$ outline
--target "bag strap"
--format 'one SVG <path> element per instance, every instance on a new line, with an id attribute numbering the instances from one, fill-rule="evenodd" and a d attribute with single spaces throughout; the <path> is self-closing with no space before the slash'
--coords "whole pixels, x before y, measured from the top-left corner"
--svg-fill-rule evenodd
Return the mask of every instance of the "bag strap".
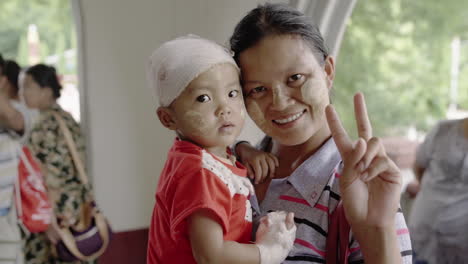
<path id="1" fill-rule="evenodd" d="M 334 211 L 330 217 L 326 246 L 326 264 L 347 264 L 348 260 L 347 258 L 349 254 L 349 242 L 350 226 L 346 218 L 343 206 L 341 200 Z"/>
<path id="2" fill-rule="evenodd" d="M 107 223 L 105 218 L 101 212 L 96 212 L 94 215 L 96 226 L 103 242 L 102 246 L 99 250 L 92 254 L 87 256 L 81 253 L 78 248 L 76 241 L 70 230 L 67 228 L 60 228 L 59 231 L 60 236 L 67 248 L 74 256 L 83 261 L 91 261 L 102 255 L 107 248 L 109 244 L 109 232 Z"/>
<path id="3" fill-rule="evenodd" d="M 103 242 L 102 246 L 99 250 L 92 254 L 87 256 L 81 253 L 79 250 L 73 235 L 68 228 L 59 228 L 58 232 L 61 238 L 65 245 L 72 254 L 79 259 L 85 261 L 91 261 L 102 255 L 107 248 L 109 244 L 109 231 L 107 222 L 103 214 L 95 208 L 93 214 L 98 231 Z M 58 122 L 61 130 L 65 137 L 66 142 L 78 171 L 79 177 L 83 184 L 88 184 L 88 178 L 82 162 L 78 154 L 77 148 L 70 131 L 66 125 L 62 117 L 58 113 L 54 112 L 52 113 Z"/>
<path id="4" fill-rule="evenodd" d="M 62 117 L 57 113 L 53 112 L 54 117 L 55 117 L 59 124 L 60 129 L 64 135 L 68 147 L 75 165 L 78 171 L 78 174 L 82 183 L 87 185 L 89 181 L 82 161 L 79 156 L 76 145 L 74 141 L 70 131 Z"/>

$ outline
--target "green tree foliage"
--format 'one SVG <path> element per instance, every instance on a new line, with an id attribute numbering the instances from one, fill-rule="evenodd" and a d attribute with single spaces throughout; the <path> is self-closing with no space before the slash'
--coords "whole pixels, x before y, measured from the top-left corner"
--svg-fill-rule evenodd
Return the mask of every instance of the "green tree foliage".
<path id="1" fill-rule="evenodd" d="M 333 101 L 346 126 L 353 132 L 355 126 L 354 122 L 352 97 L 355 92 L 362 91 L 366 96 L 369 112 L 376 135 L 387 136 L 404 135 L 409 127 L 413 126 L 420 130 L 425 130 L 437 120 L 445 117 L 449 101 L 451 46 L 452 39 L 456 36 L 468 40 L 468 3 L 463 0 L 395 0 L 389 1 L 367 0 L 358 0 L 349 22 L 338 57 Z M 468 46 L 467 42 L 462 51 L 462 64 L 459 82 L 459 105 L 468 110 Z"/>
<path id="2" fill-rule="evenodd" d="M 4 57 L 14 59 L 24 66 L 28 64 L 27 57 L 27 31 L 30 24 L 37 24 L 41 45 L 41 60 L 43 60 L 48 56 L 56 54 L 62 55 L 65 50 L 76 47 L 76 40 L 70 3 L 70 0 L 0 0 L 0 52 Z M 64 66 L 63 59 L 59 58 L 58 68 L 59 72 L 64 73 L 71 71 Z"/>

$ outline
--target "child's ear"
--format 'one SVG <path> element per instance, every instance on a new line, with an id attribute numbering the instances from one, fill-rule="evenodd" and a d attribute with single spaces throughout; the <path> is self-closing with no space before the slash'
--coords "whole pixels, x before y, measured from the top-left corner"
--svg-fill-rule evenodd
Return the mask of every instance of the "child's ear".
<path id="1" fill-rule="evenodd" d="M 157 111 L 156 112 L 161 123 L 167 128 L 171 130 L 175 130 L 177 129 L 175 119 L 173 110 L 169 108 L 165 107 L 158 107 Z"/>

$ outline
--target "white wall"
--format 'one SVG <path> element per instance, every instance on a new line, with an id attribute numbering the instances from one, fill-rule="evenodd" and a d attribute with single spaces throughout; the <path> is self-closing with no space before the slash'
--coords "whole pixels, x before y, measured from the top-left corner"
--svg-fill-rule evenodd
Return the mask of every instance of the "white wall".
<path id="1" fill-rule="evenodd" d="M 165 41 L 183 34 L 193 33 L 225 44 L 233 30 L 234 26 L 243 15 L 261 1 L 241 0 L 142 0 L 135 1 L 119 0 L 72 0 L 76 15 L 81 14 L 81 25 L 78 26 L 81 44 L 81 67 L 82 87 L 86 100 L 82 102 L 85 126 L 87 133 L 91 176 L 93 180 L 98 203 L 110 220 L 116 231 L 130 230 L 148 226 L 154 202 L 154 195 L 158 178 L 174 135 L 160 125 L 155 114 L 155 104 L 145 81 L 145 66 L 147 58 L 156 47 Z M 253 129 L 243 133 L 244 138 L 258 138 L 258 130 Z"/>

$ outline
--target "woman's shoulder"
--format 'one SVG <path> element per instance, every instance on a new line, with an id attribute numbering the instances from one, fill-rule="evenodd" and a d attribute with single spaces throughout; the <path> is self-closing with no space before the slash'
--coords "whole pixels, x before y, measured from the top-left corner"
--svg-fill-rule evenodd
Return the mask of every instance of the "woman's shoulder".
<path id="1" fill-rule="evenodd" d="M 65 110 L 60 106 L 60 105 L 56 104 L 55 105 L 48 109 L 41 112 L 41 119 L 45 121 L 46 120 L 51 120 L 56 121 L 57 117 L 57 115 L 64 120 L 67 124 L 71 123 L 74 124 L 78 124 L 77 123 L 71 114 Z"/>
<path id="2" fill-rule="evenodd" d="M 433 135 L 433 137 L 445 137 L 449 136 L 450 137 L 455 135 L 456 130 L 459 126 L 461 124 L 460 120 L 444 120 L 440 121 L 433 127 L 429 133 Z"/>

